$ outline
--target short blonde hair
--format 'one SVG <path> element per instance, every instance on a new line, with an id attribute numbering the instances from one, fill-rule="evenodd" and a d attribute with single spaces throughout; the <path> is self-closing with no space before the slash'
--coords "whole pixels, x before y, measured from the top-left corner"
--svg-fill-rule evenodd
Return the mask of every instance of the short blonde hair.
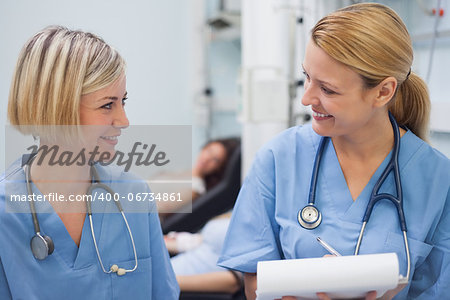
<path id="1" fill-rule="evenodd" d="M 390 101 L 389 108 L 399 124 L 407 127 L 418 136 L 426 140 L 427 136 L 430 111 L 430 103 L 428 91 L 425 82 L 410 70 L 413 60 L 413 52 L 411 40 L 406 27 L 399 16 L 389 7 L 375 3 L 360 3 L 343 8 L 322 18 L 315 26 L 312 31 L 312 39 L 315 44 L 336 60 L 348 66 L 360 75 L 366 88 L 371 88 L 376 86 L 384 79 L 391 76 L 395 78 L 399 85 L 394 99 Z"/>
<path id="2" fill-rule="evenodd" d="M 125 71 L 125 62 L 118 52 L 99 37 L 91 33 L 70 30 L 60 26 L 50 26 L 35 34 L 24 46 L 19 56 L 15 70 L 10 90 L 8 106 L 8 118 L 11 124 L 17 127 L 24 134 L 37 134 L 32 130 L 33 126 L 19 126 L 22 125 L 33 125 L 39 127 L 43 125 L 80 125 L 80 102 L 81 96 L 106 87 L 118 79 Z"/>

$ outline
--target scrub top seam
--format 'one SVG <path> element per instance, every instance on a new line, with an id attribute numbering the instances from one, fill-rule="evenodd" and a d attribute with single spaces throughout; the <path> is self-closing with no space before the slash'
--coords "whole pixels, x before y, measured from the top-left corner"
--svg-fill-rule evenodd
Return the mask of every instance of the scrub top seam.
<path id="1" fill-rule="evenodd" d="M 422 149 L 426 146 L 424 145 L 426 144 L 422 143 L 410 154 L 408 158 L 403 164 L 403 166 L 398 166 L 400 167 L 400 171 L 404 171 L 405 168 L 407 168 L 413 159 L 421 153 L 419 152 L 423 152 L 423 150 Z M 400 150 L 401 152 L 401 149 Z"/>

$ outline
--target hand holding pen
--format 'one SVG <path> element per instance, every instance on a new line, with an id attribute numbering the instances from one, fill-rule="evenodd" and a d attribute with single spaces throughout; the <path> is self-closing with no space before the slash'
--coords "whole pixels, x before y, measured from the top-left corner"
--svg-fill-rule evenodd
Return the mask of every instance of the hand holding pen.
<path id="1" fill-rule="evenodd" d="M 326 242 L 324 241 L 319 237 L 316 238 L 320 245 L 322 246 L 330 253 L 335 256 L 342 256 L 339 252 L 332 247 Z M 377 295 L 376 291 L 372 291 L 368 292 L 365 298 L 365 300 L 372 300 L 376 299 Z M 331 300 L 331 298 L 325 293 L 317 293 L 318 298 L 322 300 Z"/>

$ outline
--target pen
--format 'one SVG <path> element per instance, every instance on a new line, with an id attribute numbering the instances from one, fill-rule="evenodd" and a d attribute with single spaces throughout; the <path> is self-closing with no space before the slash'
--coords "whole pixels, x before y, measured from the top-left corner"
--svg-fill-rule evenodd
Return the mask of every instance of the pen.
<path id="1" fill-rule="evenodd" d="M 324 247 L 327 251 L 336 256 L 342 256 L 342 255 L 319 237 L 317 237 L 317 241 L 321 244 L 320 245 Z"/>

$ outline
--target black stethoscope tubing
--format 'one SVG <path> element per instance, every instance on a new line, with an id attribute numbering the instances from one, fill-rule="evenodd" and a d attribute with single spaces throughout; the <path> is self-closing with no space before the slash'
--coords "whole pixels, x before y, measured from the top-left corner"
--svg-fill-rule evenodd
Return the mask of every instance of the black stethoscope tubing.
<path id="1" fill-rule="evenodd" d="M 354 254 L 358 255 L 365 227 L 370 218 L 374 205 L 379 201 L 383 199 L 389 200 L 393 203 L 397 210 L 399 219 L 400 227 L 404 238 L 405 250 L 407 257 L 407 276 L 402 278 L 403 282 L 408 281 L 410 272 L 410 253 L 406 234 L 407 230 L 406 221 L 403 208 L 403 198 L 398 159 L 400 148 L 400 136 L 399 127 L 393 115 L 389 111 L 389 118 L 393 128 L 394 138 L 394 145 L 391 157 L 388 164 L 373 188 L 370 199 L 364 214 L 361 230 L 359 235 Z M 319 147 L 316 153 L 311 180 L 309 193 L 308 204 L 299 211 L 297 219 L 299 223 L 303 228 L 311 230 L 317 228 L 320 224 L 322 220 L 322 214 L 315 205 L 316 189 L 320 164 L 325 146 L 330 138 L 328 137 L 322 137 L 320 141 Z M 393 172 L 397 195 L 395 196 L 391 194 L 383 193 L 378 194 L 379 190 L 391 171 Z"/>
<path id="2" fill-rule="evenodd" d="M 88 197 L 86 204 L 87 212 L 90 224 L 91 232 L 98 260 L 104 273 L 117 273 L 119 276 L 136 270 L 138 266 L 138 262 L 136 248 L 132 233 L 120 202 L 114 197 L 115 192 L 108 186 L 102 183 L 94 164 L 90 165 L 91 183 L 85 195 L 91 195 L 94 189 L 103 189 L 112 196 L 115 204 L 121 214 L 128 231 L 133 249 L 134 258 L 135 262 L 135 266 L 131 269 L 120 268 L 115 264 L 111 266 L 110 270 L 106 270 L 103 264 L 96 240 L 93 226 L 91 202 Z M 34 257 L 39 260 L 43 260 L 53 253 L 55 247 L 51 238 L 46 235 L 41 235 L 40 228 L 34 201 L 29 201 L 30 211 L 32 216 L 35 233 L 30 242 L 30 247 Z M 31 184 L 31 164 L 37 153 L 33 153 L 22 158 L 22 163 L 25 173 L 27 191 L 28 195 L 33 195 Z"/>

